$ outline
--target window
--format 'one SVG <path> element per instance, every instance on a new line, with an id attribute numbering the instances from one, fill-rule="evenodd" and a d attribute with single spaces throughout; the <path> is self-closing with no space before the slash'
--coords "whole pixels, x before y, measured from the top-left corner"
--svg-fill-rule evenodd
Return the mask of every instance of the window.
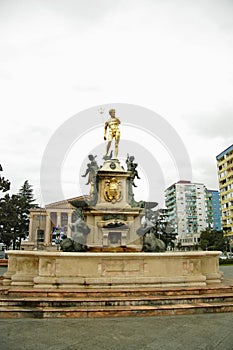
<path id="1" fill-rule="evenodd" d="M 44 242 L 44 230 L 38 229 L 37 232 L 37 241 L 40 242 Z"/>
<path id="2" fill-rule="evenodd" d="M 41 221 L 39 222 L 44 221 L 45 221 L 46 217 L 46 215 L 40 214 L 36 216 L 37 221 Z"/>

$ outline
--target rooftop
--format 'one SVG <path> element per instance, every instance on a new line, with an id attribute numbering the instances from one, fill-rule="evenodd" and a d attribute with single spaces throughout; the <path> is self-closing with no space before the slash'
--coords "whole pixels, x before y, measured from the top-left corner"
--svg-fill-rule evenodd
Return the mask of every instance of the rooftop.
<path id="1" fill-rule="evenodd" d="M 233 143 L 232 145 L 228 147 L 228 148 L 223 151 L 218 155 L 216 157 L 217 160 L 230 151 L 233 150 Z"/>

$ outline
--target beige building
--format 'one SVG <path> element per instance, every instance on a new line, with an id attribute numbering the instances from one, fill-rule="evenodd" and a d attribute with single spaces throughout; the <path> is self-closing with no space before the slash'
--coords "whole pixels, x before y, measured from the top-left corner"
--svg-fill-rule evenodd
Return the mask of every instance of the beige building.
<path id="1" fill-rule="evenodd" d="M 30 212 L 29 238 L 28 241 L 22 244 L 22 249 L 31 250 L 39 248 L 47 248 L 55 246 L 56 232 L 55 228 L 60 228 L 61 234 L 67 235 L 67 237 L 71 237 L 71 231 L 70 224 L 75 221 L 75 217 L 74 213 L 76 208 L 69 202 L 75 200 L 77 201 L 86 199 L 82 196 L 60 201 L 46 205 L 45 208 L 39 208 L 31 209 Z"/>

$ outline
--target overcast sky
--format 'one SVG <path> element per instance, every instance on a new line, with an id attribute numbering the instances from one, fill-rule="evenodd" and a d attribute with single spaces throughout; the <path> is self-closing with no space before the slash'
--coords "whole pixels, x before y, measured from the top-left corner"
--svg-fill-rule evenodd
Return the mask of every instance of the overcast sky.
<path id="1" fill-rule="evenodd" d="M 141 112 L 135 117 L 135 127 L 126 124 L 133 117 L 126 114 L 136 110 L 126 107 L 132 105 L 152 111 L 166 121 L 170 131 L 175 130 L 189 156 L 192 170 L 192 181 L 204 183 L 209 189 L 218 189 L 216 155 L 232 144 L 233 118 L 233 0 L 220 0 L 167 0 L 118 1 L 32 0 L 0 0 L 0 63 L 1 163 L 4 170 L 3 175 L 11 180 L 13 192 L 17 192 L 26 179 L 32 184 L 39 203 L 62 199 L 58 191 L 46 199 L 42 198 L 40 181 L 42 160 L 50 142 L 63 126 L 71 125 L 72 116 L 77 116 L 78 124 L 85 127 L 87 122 L 87 130 L 81 135 L 78 127 L 76 139 L 71 130 L 70 146 L 66 138 L 66 154 L 62 161 L 61 178 L 64 197 L 72 197 L 82 193 L 77 183 L 83 187 L 85 179 L 80 178 L 89 153 L 104 149 L 102 125 L 108 116 L 108 107 L 115 106 L 122 123 L 122 163 L 127 151 L 127 140 L 132 140 L 128 148 L 132 154 L 132 142 L 138 143 L 137 161 L 142 179 L 136 190 L 148 197 L 150 193 L 150 177 L 155 171 L 161 175 L 155 180 L 160 182 L 158 197 L 160 202 L 166 187 L 179 180 L 179 171 L 170 163 L 175 147 L 160 138 L 160 130 L 153 132 L 151 142 L 149 120 Z M 152 153 L 151 170 L 143 165 L 143 151 Z M 96 112 L 96 121 L 92 129 L 87 120 L 90 114 L 90 120 Z M 104 109 L 103 116 L 97 111 L 101 105 Z M 138 122 L 140 114 L 145 128 Z M 153 169 L 153 160 L 156 165 Z"/>

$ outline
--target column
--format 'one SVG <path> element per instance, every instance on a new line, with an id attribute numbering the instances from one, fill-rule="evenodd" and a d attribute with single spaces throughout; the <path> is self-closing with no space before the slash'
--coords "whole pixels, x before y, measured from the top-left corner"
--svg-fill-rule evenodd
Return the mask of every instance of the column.
<path id="1" fill-rule="evenodd" d="M 30 217 L 29 228 L 29 241 L 35 241 L 35 237 L 33 237 L 33 221 L 34 217 L 32 213 L 30 213 Z"/>
<path id="2" fill-rule="evenodd" d="M 72 234 L 71 231 L 70 225 L 72 221 L 72 212 L 70 212 L 68 213 L 68 217 L 67 232 L 67 237 L 71 237 Z"/>
<path id="3" fill-rule="evenodd" d="M 51 242 L 51 236 L 50 238 L 51 232 L 51 224 L 50 213 L 49 211 L 46 215 L 46 222 L 45 235 L 45 239 L 44 243 L 47 245 L 49 245 Z"/>
<path id="4" fill-rule="evenodd" d="M 57 222 L 56 226 L 59 227 L 61 227 L 61 212 L 57 212 Z"/>
<path id="5" fill-rule="evenodd" d="M 107 229 L 102 228 L 103 238 L 103 247 L 108 247 L 109 245 L 109 230 Z"/>

